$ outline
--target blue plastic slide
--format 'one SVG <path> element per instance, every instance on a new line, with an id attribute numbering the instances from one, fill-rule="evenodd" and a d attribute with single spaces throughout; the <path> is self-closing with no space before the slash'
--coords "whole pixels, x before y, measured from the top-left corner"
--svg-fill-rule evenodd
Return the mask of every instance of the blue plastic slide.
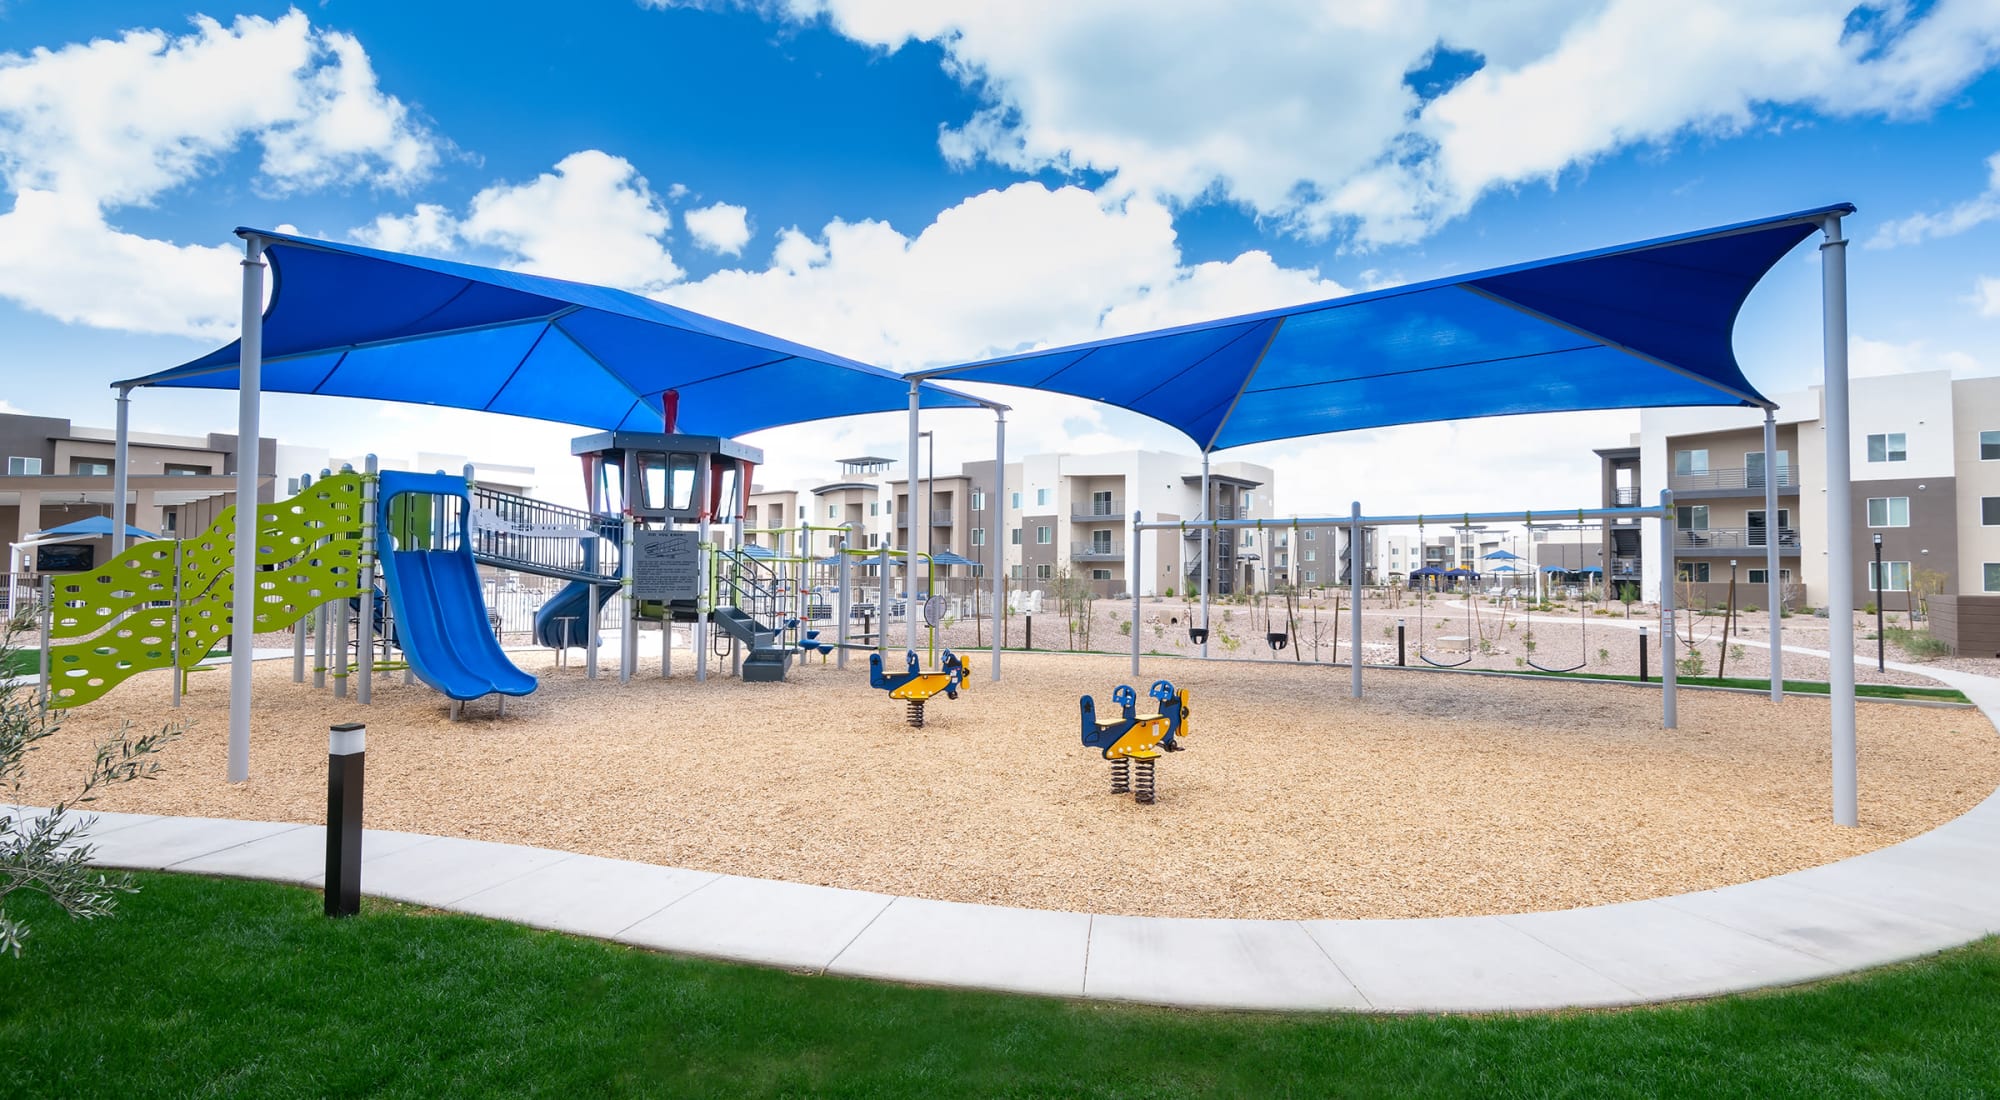
<path id="1" fill-rule="evenodd" d="M 490 626 L 467 527 L 470 509 L 464 478 L 449 475 L 382 472 L 379 485 L 378 557 L 405 657 L 416 677 L 453 700 L 471 700 L 495 693 L 519 696 L 534 692 L 538 680 L 515 666 L 504 654 Z M 436 503 L 425 496 L 458 498 L 455 530 L 440 538 L 433 521 Z M 416 494 L 398 503 L 401 494 Z M 442 543 L 454 548 L 432 548 Z"/>

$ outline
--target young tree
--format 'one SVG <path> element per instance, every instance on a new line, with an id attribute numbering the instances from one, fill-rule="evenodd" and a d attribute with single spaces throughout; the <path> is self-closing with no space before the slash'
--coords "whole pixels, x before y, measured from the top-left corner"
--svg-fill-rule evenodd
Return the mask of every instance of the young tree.
<path id="1" fill-rule="evenodd" d="M 108 875 L 91 867 L 92 846 L 82 841 L 94 819 L 77 815 L 74 808 L 95 800 L 98 791 L 109 785 L 152 777 L 159 770 L 154 755 L 181 731 L 170 723 L 155 733 L 134 737 L 128 725 L 119 736 L 99 744 L 89 773 L 76 793 L 37 815 L 0 810 L 0 954 L 19 955 L 30 930 L 4 910 L 7 898 L 20 889 L 45 893 L 73 918 L 89 919 L 113 913 L 119 894 L 137 891 L 128 875 Z M 35 684 L 0 680 L 0 801 L 16 803 L 26 771 L 26 755 L 60 726 L 40 705 Z M 0 670 L 16 667 L 11 659 L 32 620 L 21 618 L 0 626 Z"/>

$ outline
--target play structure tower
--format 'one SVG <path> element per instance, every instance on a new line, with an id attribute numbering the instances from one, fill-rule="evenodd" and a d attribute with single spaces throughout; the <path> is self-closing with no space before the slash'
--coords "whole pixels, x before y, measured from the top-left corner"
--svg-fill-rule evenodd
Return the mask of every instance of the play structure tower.
<path id="1" fill-rule="evenodd" d="M 662 674 L 670 672 L 672 623 L 693 623 L 698 679 L 706 680 L 711 643 L 726 649 L 745 681 L 783 680 L 794 649 L 779 642 L 784 626 L 775 575 L 740 551 L 744 505 L 755 466 L 763 462 L 762 450 L 719 436 L 613 431 L 573 439 L 572 452 L 581 458 L 590 510 L 603 537 L 619 545 L 617 577 L 627 592 L 620 679 L 628 680 L 637 658 L 636 623 L 641 619 L 661 621 L 664 632 Z M 586 615 L 610 596 L 609 586 L 573 584 L 538 614 L 538 637 L 560 617 Z M 717 525 L 729 527 L 731 551 L 716 550 L 712 536 Z"/>

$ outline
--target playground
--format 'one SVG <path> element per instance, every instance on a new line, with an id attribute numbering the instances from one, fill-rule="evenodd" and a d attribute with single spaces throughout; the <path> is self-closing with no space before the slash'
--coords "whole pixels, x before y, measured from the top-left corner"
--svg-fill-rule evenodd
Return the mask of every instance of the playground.
<path id="1" fill-rule="evenodd" d="M 1121 657 L 1009 654 L 1002 683 L 977 675 L 957 700 L 934 700 L 923 731 L 905 725 L 901 705 L 867 686 L 866 665 L 801 664 L 780 684 L 694 678 L 679 654 L 673 679 L 659 679 L 657 657 L 644 658 L 629 683 L 551 666 L 545 653 L 513 652 L 541 687 L 508 703 L 504 718 L 476 708 L 455 724 L 430 688 L 380 675 L 369 707 L 291 683 L 289 660 L 258 661 L 254 686 L 259 765 L 250 783 L 226 784 L 217 764 L 227 737 L 227 686 L 220 673 L 197 675 L 181 711 L 193 724 L 156 781 L 117 787 L 98 806 L 103 810 L 315 823 L 325 814 L 325 732 L 330 722 L 369 722 L 369 826 L 540 846 L 668 865 L 938 899 L 1109 914 L 1274 918 L 1394 918 L 1550 910 L 1667 895 L 1751 880 L 1832 861 L 1908 839 L 1964 812 L 2000 784 L 2000 743 L 1979 711 L 1864 702 L 1859 709 L 1860 752 L 1869 777 L 1860 828 L 1838 827 L 1825 817 L 1826 699 L 1683 691 L 1678 731 L 1658 729 L 1659 688 L 1473 677 L 1436 671 L 1371 669 L 1367 697 L 1352 700 L 1337 669 L 1183 659 L 1151 659 L 1139 691 L 1160 676 L 1191 692 L 1195 716 L 1185 749 L 1160 760 L 1157 806 L 1108 793 L 1106 761 L 1077 742 L 1077 698 L 1133 682 Z M 40 751 L 36 776 L 72 775 L 92 742 L 124 722 L 157 723 L 168 674 L 155 671 L 65 715 L 65 733 Z"/>

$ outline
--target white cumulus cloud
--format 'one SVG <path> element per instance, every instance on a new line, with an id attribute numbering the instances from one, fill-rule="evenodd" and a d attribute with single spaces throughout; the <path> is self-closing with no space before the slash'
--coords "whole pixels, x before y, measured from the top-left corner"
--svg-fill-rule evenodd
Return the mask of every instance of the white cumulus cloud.
<path id="1" fill-rule="evenodd" d="M 1920 243 L 1926 240 L 1954 236 L 1991 221 L 2000 220 L 2000 152 L 1987 158 L 1988 176 L 1987 186 L 1980 194 L 1955 204 L 1947 210 L 1934 213 L 1921 213 L 1885 223 L 1868 242 L 1870 249 Z"/>
<path id="2" fill-rule="evenodd" d="M 699 247 L 721 255 L 740 256 L 751 235 L 746 207 L 719 202 L 708 207 L 685 212 L 683 218 L 690 236 Z"/>
<path id="3" fill-rule="evenodd" d="M 148 205 L 165 192 L 198 179 L 239 148 L 262 148 L 257 188 L 274 194 L 355 182 L 394 189 L 421 181 L 437 163 L 443 145 L 397 99 L 382 92 L 363 48 L 350 36 L 316 28 L 296 9 L 274 20 L 244 15 L 228 25 L 199 16 L 188 34 L 133 29 L 116 38 L 0 55 L 0 180 L 13 203 L 0 217 L 0 296 L 65 321 L 130 331 L 212 337 L 233 330 L 236 249 L 212 244 L 181 245 L 123 232 L 111 217 L 118 209 Z"/>
<path id="4" fill-rule="evenodd" d="M 1943 0 L 1928 7 L 1888 0 L 1856 6 L 1852 0 L 1693 0 L 1667 5 L 1654 0 L 1530 0 L 1502 5 L 1476 0 L 1388 0 L 1335 4 L 1304 0 L 1162 5 L 1144 0 L 883 3 L 879 0 L 738 0 L 740 5 L 793 21 L 821 20 L 857 41 L 891 50 L 913 39 L 937 44 L 949 70 L 982 94 L 987 107 L 942 134 L 943 153 L 957 162 L 984 159 L 1025 171 L 1049 167 L 1110 173 L 1120 188 L 1178 203 L 1220 195 L 1314 237 L 1345 227 L 1363 244 L 1409 241 L 1466 212 L 1486 192 L 1542 181 L 1629 148 L 1743 131 L 1790 107 L 1838 115 L 1918 118 L 2000 60 L 2000 6 L 1989 0 Z"/>
<path id="5" fill-rule="evenodd" d="M 1973 298 L 1974 305 L 1983 317 L 2000 317 L 2000 277 L 1981 277 L 1977 281 Z"/>

